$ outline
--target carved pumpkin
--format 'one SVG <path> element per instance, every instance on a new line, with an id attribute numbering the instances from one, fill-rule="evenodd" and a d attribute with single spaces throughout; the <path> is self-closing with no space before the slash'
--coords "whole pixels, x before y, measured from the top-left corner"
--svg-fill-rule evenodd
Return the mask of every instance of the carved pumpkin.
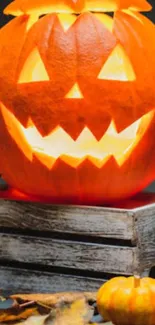
<path id="1" fill-rule="evenodd" d="M 101 203 L 127 197 L 139 191 L 154 179 L 155 151 L 154 140 L 155 116 L 155 43 L 153 42 L 155 35 L 154 24 L 137 11 L 148 10 L 152 7 L 144 0 L 110 0 L 105 1 L 99 0 L 15 0 L 5 9 L 5 13 L 20 16 L 15 18 L 0 31 L 0 142 L 1 170 L 4 178 L 12 186 L 26 193 L 33 195 L 50 197 L 54 200 L 81 203 Z M 114 11 L 114 18 L 107 15 L 107 11 Z"/>
<path id="2" fill-rule="evenodd" d="M 100 314 L 104 317 L 105 320 L 110 320 L 116 325 L 155 325 L 155 279 L 147 278 L 140 279 L 137 277 L 131 277 L 127 278 L 123 277 L 118 277 L 112 279 L 103 285 L 100 289 L 98 293 L 97 299 L 97 303 Z"/>

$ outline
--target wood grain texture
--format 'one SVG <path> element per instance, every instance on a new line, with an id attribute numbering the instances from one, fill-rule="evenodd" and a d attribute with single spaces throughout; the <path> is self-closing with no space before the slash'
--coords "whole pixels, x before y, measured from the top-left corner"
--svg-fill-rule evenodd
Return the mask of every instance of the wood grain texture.
<path id="1" fill-rule="evenodd" d="M 43 231 L 77 234 L 97 237 L 112 238 L 129 240 L 133 240 L 133 211 L 125 211 L 120 209 L 97 207 L 84 207 L 62 206 L 54 206 L 46 204 L 17 202 L 1 200 L 0 203 L 0 227 L 5 227 L 36 230 Z"/>
<path id="2" fill-rule="evenodd" d="M 0 262 L 3 266 L 7 263 L 8 267 L 0 267 L 0 283 L 3 283 L 3 287 L 6 293 L 11 288 L 10 293 L 17 292 L 53 292 L 78 290 L 77 291 L 97 290 L 104 280 L 97 278 L 99 273 L 106 273 L 112 275 L 121 274 L 128 275 L 133 273 L 147 276 L 152 266 L 155 266 L 155 205 L 153 197 L 147 195 L 143 195 L 144 199 L 140 198 L 144 204 L 140 207 L 133 202 L 126 203 L 128 208 L 129 205 L 137 207 L 131 209 L 99 207 L 57 206 L 46 204 L 23 202 L 4 200 L 0 200 Z M 96 276 L 96 279 L 87 277 L 85 278 L 88 272 L 97 272 L 90 276 Z M 28 270 L 31 266 L 36 271 Z M 118 239 L 127 240 L 120 243 Z M 60 274 L 65 272 L 73 275 Z M 80 271 L 77 276 L 76 270 Z M 17 269 L 22 265 L 21 270 Z M 132 243 L 135 247 L 130 247 Z M 42 269 L 44 272 L 38 271 Z"/>
<path id="3" fill-rule="evenodd" d="M 148 209 L 142 210 L 138 209 L 134 220 L 134 226 L 136 233 L 137 240 L 138 256 L 139 270 L 142 274 L 143 272 L 147 275 L 149 275 L 149 273 L 152 267 L 155 266 L 155 207 L 154 205 Z"/>
<path id="4" fill-rule="evenodd" d="M 17 293 L 34 293 L 38 292 L 43 293 L 53 293 L 57 292 L 78 291 L 97 291 L 98 289 L 105 281 L 104 279 L 98 279 L 78 277 L 69 275 L 49 273 L 48 272 L 30 271 L 32 270 L 10 268 L 4 267 L 0 267 L 0 282 L 3 295 L 11 295 Z"/>
<path id="5" fill-rule="evenodd" d="M 61 267 L 100 272 L 105 272 L 123 274 L 131 274 L 137 267 L 137 248 L 105 245 L 69 241 L 65 240 L 50 239 L 25 236 L 22 236 L 0 233 L 0 256 L 1 260 L 23 262 L 56 267 Z"/>

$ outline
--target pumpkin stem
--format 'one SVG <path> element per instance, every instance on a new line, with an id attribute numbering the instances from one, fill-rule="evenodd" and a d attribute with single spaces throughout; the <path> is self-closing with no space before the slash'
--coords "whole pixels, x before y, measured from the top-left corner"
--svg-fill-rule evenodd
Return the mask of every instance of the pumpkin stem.
<path id="1" fill-rule="evenodd" d="M 134 288 L 136 288 L 140 286 L 140 276 L 136 275 L 134 275 Z"/>

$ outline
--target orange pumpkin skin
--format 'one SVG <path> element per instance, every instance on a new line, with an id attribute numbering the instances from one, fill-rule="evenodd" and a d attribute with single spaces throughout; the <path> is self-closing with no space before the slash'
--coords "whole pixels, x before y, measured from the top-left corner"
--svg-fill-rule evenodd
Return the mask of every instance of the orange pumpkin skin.
<path id="1" fill-rule="evenodd" d="M 99 289 L 97 297 L 97 304 L 99 312 L 103 316 L 105 320 L 110 320 L 116 325 L 155 325 L 155 279 L 148 278 L 138 279 L 131 277 L 127 278 L 123 277 L 118 277 L 112 279 L 106 283 Z"/>
<path id="2" fill-rule="evenodd" d="M 1 104 L 0 121 L 0 141 L 1 171 L 6 181 L 12 186 L 26 193 L 33 195 L 50 197 L 55 201 L 75 203 L 83 203 L 100 204 L 131 196 L 145 187 L 153 180 L 155 175 L 154 165 L 155 157 L 154 134 L 155 118 L 154 112 L 155 102 L 155 53 L 155 45 L 152 40 L 155 31 L 154 26 L 149 20 L 140 14 L 129 11 L 116 11 L 112 28 L 103 23 L 104 14 L 85 12 L 76 17 L 75 21 L 65 31 L 61 19 L 61 15 L 52 13 L 40 19 L 30 23 L 31 16 L 25 6 L 24 14 L 14 19 L 0 31 L 0 100 Z M 95 157 L 88 155 L 81 158 L 69 156 L 67 152 L 56 159 L 42 152 L 36 152 L 26 140 L 16 124 L 14 116 L 26 129 L 30 119 L 42 136 L 46 136 L 59 126 L 75 141 L 86 126 L 99 142 L 106 131 L 111 121 L 115 122 L 117 131 L 120 132 L 138 119 L 152 111 L 152 117 L 143 135 L 120 165 L 112 154 L 103 163 Z M 122 46 L 132 65 L 136 77 L 134 81 L 107 80 L 97 77 L 117 44 Z M 18 83 L 24 64 L 36 47 L 46 69 L 49 79 L 45 81 Z M 70 98 L 66 96 L 77 83 L 82 95 L 81 98 Z M 127 5 L 117 9 L 128 8 L 127 1 L 121 2 Z M 18 7 L 20 0 L 12 2 Z M 35 2 L 26 1 L 28 5 Z"/>
<path id="3" fill-rule="evenodd" d="M 17 16 L 23 14 L 33 14 L 37 12 L 37 14 L 42 14 L 54 12 L 76 13 L 80 13 L 86 11 L 100 12 L 117 11 L 115 10 L 132 9 L 138 11 L 148 11 L 151 9 L 151 5 L 145 0 L 104 0 L 106 1 L 100 0 L 58 0 L 60 1 L 54 0 L 32 0 L 34 1 L 26 0 L 15 0 L 10 4 L 8 5 L 4 11 L 5 14 L 11 14 Z"/>

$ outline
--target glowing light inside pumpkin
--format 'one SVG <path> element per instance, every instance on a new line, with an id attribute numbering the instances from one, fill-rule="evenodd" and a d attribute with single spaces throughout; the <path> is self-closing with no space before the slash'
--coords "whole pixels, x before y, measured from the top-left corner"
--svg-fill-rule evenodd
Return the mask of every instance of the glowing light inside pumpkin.
<path id="1" fill-rule="evenodd" d="M 103 12 L 101 11 L 105 12 L 107 11 L 112 12 L 116 11 L 118 9 L 118 5 L 116 0 L 109 0 L 111 1 L 107 0 L 102 1 L 100 0 L 88 0 L 90 1 L 85 1 L 85 10 L 96 12 Z M 94 3 L 95 1 L 95 5 L 94 7 Z"/>
<path id="2" fill-rule="evenodd" d="M 100 160 L 107 158 L 107 156 L 113 155 L 118 162 L 129 148 L 134 143 L 139 126 L 142 120 L 140 119 L 124 130 L 121 133 L 117 133 L 114 122 L 112 121 L 107 131 L 103 136 L 100 141 L 97 141 L 91 131 L 86 127 L 83 130 L 75 142 L 61 127 L 57 127 L 52 133 L 47 136 L 43 138 L 38 131 L 34 125 L 26 129 L 21 125 L 22 133 L 24 134 L 27 141 L 31 146 L 34 152 L 41 152 L 46 154 L 56 159 L 63 155 L 67 155 L 76 158 L 82 158 L 86 156 L 91 156 Z"/>
<path id="3" fill-rule="evenodd" d="M 126 159 L 129 154 L 137 144 L 145 131 L 152 118 L 154 113 L 150 112 L 119 133 L 117 132 L 114 121 L 112 120 L 106 132 L 98 142 L 87 126 L 83 130 L 75 142 L 71 137 L 64 129 L 59 126 L 46 137 L 42 137 L 42 136 L 34 125 L 32 120 L 29 120 L 28 127 L 26 128 L 22 126 L 12 113 L 10 113 L 3 105 L 2 113 L 8 129 L 8 131 L 23 151 L 22 145 L 22 141 L 29 146 L 29 154 L 27 154 L 25 148 L 25 153 L 29 159 L 33 159 L 33 154 L 38 155 L 44 164 L 49 168 L 55 159 L 64 156 L 68 157 L 67 162 L 76 166 L 80 160 L 88 157 L 99 167 L 105 163 L 109 157 L 114 156 L 118 164 L 121 165 Z M 134 81 L 136 78 L 132 65 L 122 46 L 118 44 L 113 51 L 102 68 L 98 76 L 98 79 L 107 80 Z M 23 83 L 46 81 L 50 80 L 39 51 L 36 46 L 30 54 L 26 61 L 20 74 L 18 82 Z M 64 31 L 67 32 L 77 18 L 75 15 L 59 14 L 58 17 Z M 83 95 L 77 82 L 64 97 L 69 99 L 73 98 L 82 99 Z M 113 19 L 103 14 L 95 14 L 98 19 L 112 32 L 113 26 Z M 45 160 L 45 156 L 50 158 Z M 11 124 L 7 122 L 11 120 Z"/>
<path id="4" fill-rule="evenodd" d="M 113 30 L 113 26 L 114 22 L 113 18 L 112 18 L 106 14 L 100 13 L 94 13 L 94 16 L 108 29 L 112 34 Z"/>
<path id="5" fill-rule="evenodd" d="M 101 139 L 98 142 L 91 131 L 86 126 L 78 137 L 75 142 L 68 133 L 59 126 L 46 137 L 42 137 L 41 135 L 31 120 L 27 128 L 23 127 L 13 114 L 2 104 L 1 109 L 4 120 L 9 133 L 14 140 L 27 157 L 28 159 L 33 160 L 33 155 L 37 155 L 48 168 L 50 168 L 55 160 L 60 157 L 66 157 L 67 163 L 75 167 L 84 159 L 87 157 L 98 167 L 103 166 L 108 159 L 113 155 L 119 166 L 122 165 L 137 144 L 143 136 L 154 116 L 154 110 L 148 113 L 138 120 L 121 132 L 119 134 L 116 130 L 114 121 L 111 122 L 108 129 Z"/>
<path id="6" fill-rule="evenodd" d="M 98 76 L 98 79 L 107 80 L 113 80 L 128 81 L 132 81 L 136 80 L 136 76 L 133 69 L 129 59 L 125 52 L 123 48 L 119 43 L 112 52 L 107 61 L 104 65 L 100 72 Z"/>
<path id="7" fill-rule="evenodd" d="M 76 83 L 67 94 L 65 97 L 66 98 L 83 98 L 83 96 L 78 84 L 79 83 Z"/>
<path id="8" fill-rule="evenodd" d="M 64 31 L 67 32 L 72 25 L 73 25 L 77 18 L 77 16 L 76 15 L 64 14 L 58 14 L 59 22 L 60 20 L 61 26 L 62 26 Z"/>
<path id="9" fill-rule="evenodd" d="M 132 1 L 132 5 L 130 8 L 131 1 L 109 0 L 88 0 L 82 1 L 78 0 L 78 1 L 50 0 L 35 0 L 31 1 L 23 0 L 15 0 L 8 5 L 5 9 L 4 13 L 13 15 L 18 16 L 23 14 L 34 14 L 41 15 L 51 13 L 80 13 L 85 11 L 100 12 L 114 12 L 121 9 L 125 9 L 129 8 L 130 10 L 139 11 L 147 11 L 151 10 L 151 5 L 147 1 L 143 0 L 136 0 Z"/>
<path id="10" fill-rule="evenodd" d="M 18 83 L 26 83 L 33 82 L 48 81 L 50 80 L 45 67 L 38 50 L 39 49 L 35 48 L 34 49 L 30 54 L 26 61 L 21 73 L 19 77 Z"/>
<path id="11" fill-rule="evenodd" d="M 35 14 L 31 14 L 33 15 L 30 15 L 27 23 L 26 30 L 29 31 L 34 24 L 38 21 L 39 17 L 39 16 Z"/>
<path id="12" fill-rule="evenodd" d="M 137 79 L 130 61 L 123 48 L 119 43 L 114 49 L 101 70 L 98 76 L 98 79 L 107 80 L 133 81 Z M 19 84 L 24 83 L 47 81 L 50 80 L 46 69 L 39 53 L 39 51 L 36 46 L 30 54 L 27 59 L 20 74 L 18 82 Z M 78 83 L 75 83 L 72 88 L 65 97 L 68 98 L 83 98 L 83 95 L 79 87 Z"/>

